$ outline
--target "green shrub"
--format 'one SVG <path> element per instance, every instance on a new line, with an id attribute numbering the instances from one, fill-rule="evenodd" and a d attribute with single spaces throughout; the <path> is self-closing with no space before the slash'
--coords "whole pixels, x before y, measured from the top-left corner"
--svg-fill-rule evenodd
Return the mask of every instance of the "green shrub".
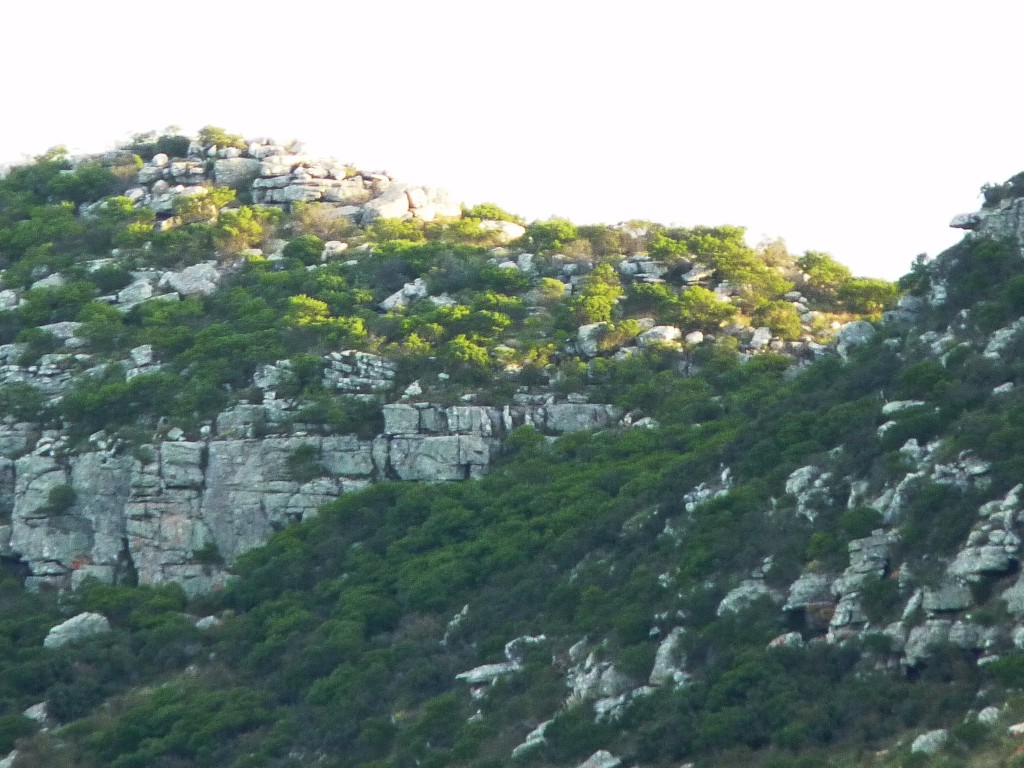
<path id="1" fill-rule="evenodd" d="M 13 382 L 0 387 L 0 416 L 10 416 L 19 421 L 32 421 L 40 419 L 44 410 L 46 399 L 41 391 L 35 387 L 25 382 Z"/>
<path id="2" fill-rule="evenodd" d="M 482 219 L 504 221 L 525 225 L 525 220 L 520 216 L 510 213 L 496 204 L 487 202 L 477 204 L 471 207 L 462 209 L 464 218 Z"/>
<path id="3" fill-rule="evenodd" d="M 773 334 L 790 341 L 795 340 L 800 336 L 802 331 L 800 314 L 792 304 L 784 301 L 769 301 L 759 307 L 753 314 L 752 321 L 755 326 L 766 326 L 771 329 Z"/>
<path id="4" fill-rule="evenodd" d="M 15 343 L 24 344 L 25 347 L 17 363 L 22 366 L 34 365 L 42 355 L 53 353 L 62 348 L 63 342 L 53 334 L 40 328 L 33 327 L 21 331 L 15 338 Z"/>
<path id="5" fill-rule="evenodd" d="M 286 258 L 299 260 L 303 264 L 309 266 L 319 263 L 323 252 L 323 241 L 314 234 L 305 234 L 292 240 L 283 248 L 283 254 Z"/>
<path id="6" fill-rule="evenodd" d="M 227 133 L 224 129 L 216 126 L 208 125 L 200 130 L 197 138 L 199 142 L 205 149 L 215 145 L 219 148 L 227 148 L 231 147 L 243 150 L 247 148 L 247 144 L 241 135 L 231 134 Z"/>
<path id="7" fill-rule="evenodd" d="M 848 539 L 859 539 L 871 535 L 872 531 L 882 525 L 883 517 L 879 511 L 870 507 L 858 506 L 843 512 L 839 520 L 839 527 Z"/>
<path id="8" fill-rule="evenodd" d="M 289 475 L 295 482 L 304 483 L 327 474 L 327 470 L 319 460 L 319 452 L 316 446 L 308 443 L 304 443 L 293 450 L 286 460 L 286 464 Z"/>
<path id="9" fill-rule="evenodd" d="M 65 514 L 73 507 L 77 499 L 77 494 L 75 490 L 72 486 L 65 484 L 58 484 L 50 488 L 47 495 L 47 502 L 44 508 L 46 514 L 55 516 Z"/>

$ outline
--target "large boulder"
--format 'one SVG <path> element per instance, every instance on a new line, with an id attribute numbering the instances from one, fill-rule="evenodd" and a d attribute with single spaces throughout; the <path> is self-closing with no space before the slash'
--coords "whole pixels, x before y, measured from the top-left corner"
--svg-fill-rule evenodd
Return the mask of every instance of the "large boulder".
<path id="1" fill-rule="evenodd" d="M 401 184 L 390 184 L 380 196 L 371 200 L 363 206 L 360 222 L 363 226 L 371 224 L 379 218 L 404 218 L 410 213 L 409 197 L 406 193 L 407 185 Z"/>
<path id="2" fill-rule="evenodd" d="M 599 352 L 599 344 L 604 335 L 610 323 L 604 322 L 581 325 L 577 331 L 577 340 L 576 344 L 578 353 L 584 357 L 595 357 Z"/>
<path id="3" fill-rule="evenodd" d="M 209 263 L 200 263 L 186 268 L 179 272 L 167 272 L 161 278 L 159 283 L 160 287 L 168 287 L 183 296 L 202 295 L 210 295 L 216 291 L 220 275 L 215 266 Z"/>
<path id="4" fill-rule="evenodd" d="M 257 159 L 237 157 L 232 158 L 219 159 L 214 162 L 214 180 L 217 185 L 240 189 L 250 186 L 255 179 L 259 177 L 262 163 Z"/>
<path id="5" fill-rule="evenodd" d="M 679 341 L 682 337 L 682 333 L 680 329 L 674 326 L 662 325 L 664 326 L 655 326 L 637 336 L 637 342 L 639 346 L 644 347 L 662 344 L 673 344 Z"/>
<path id="6" fill-rule="evenodd" d="M 80 640 L 109 632 L 111 628 L 106 617 L 97 613 L 86 612 L 78 615 L 50 629 L 43 643 L 45 647 L 55 649 Z"/>
<path id="7" fill-rule="evenodd" d="M 913 740 L 911 747 L 911 752 L 929 755 L 935 754 L 945 745 L 948 740 L 948 732 L 944 729 L 938 729 L 920 735 Z"/>
<path id="8" fill-rule="evenodd" d="M 845 359 L 850 349 L 868 342 L 875 334 L 875 328 L 871 323 L 862 320 L 849 323 L 841 328 L 836 335 L 837 352 Z"/>

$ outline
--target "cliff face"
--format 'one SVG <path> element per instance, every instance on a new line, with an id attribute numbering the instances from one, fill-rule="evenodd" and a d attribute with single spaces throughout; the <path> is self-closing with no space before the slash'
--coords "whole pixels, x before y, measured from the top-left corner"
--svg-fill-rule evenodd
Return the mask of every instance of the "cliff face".
<path id="1" fill-rule="evenodd" d="M 12 522 L 0 528 L 4 558 L 23 560 L 30 570 L 27 586 L 75 587 L 87 576 L 109 583 L 136 579 L 143 584 L 179 582 L 192 594 L 222 587 L 228 567 L 238 555 L 265 542 L 273 530 L 315 514 L 318 507 L 344 493 L 381 479 L 433 482 L 481 477 L 509 431 L 526 423 L 549 435 L 620 425 L 622 409 L 600 404 L 556 402 L 549 396 L 538 403 L 493 407 L 396 403 L 383 406 L 384 433 L 369 441 L 353 435 L 316 435 L 293 429 L 279 436 L 255 435 L 280 430 L 291 409 L 273 398 L 265 405 L 240 405 L 221 414 L 208 438 L 201 441 L 167 441 L 139 447 L 127 455 L 118 447 L 63 455 L 57 435 L 37 442 L 30 454 L 5 459 L 0 476 L 0 498 L 4 499 Z M 33 436 L 24 424 L 2 432 L 7 453 L 15 456 L 32 447 Z M 71 489 L 68 504 L 54 504 L 54 489 Z"/>

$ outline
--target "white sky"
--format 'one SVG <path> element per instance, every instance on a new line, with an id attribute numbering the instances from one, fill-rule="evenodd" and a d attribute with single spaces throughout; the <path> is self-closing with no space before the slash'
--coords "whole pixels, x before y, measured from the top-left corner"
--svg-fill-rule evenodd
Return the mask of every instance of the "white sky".
<path id="1" fill-rule="evenodd" d="M 1024 2 L 875 0 L 847 3 L 749 0 L 573 1 L 402 0 L 264 3 L 37 0 L 33 3 L 4 3 L 0 12 L 0 160 L 16 160 L 58 144 L 89 151 L 107 148 L 133 133 L 177 124 L 190 132 L 210 123 L 250 136 L 302 139 L 309 151 L 396 174 L 404 180 L 446 187 L 466 202 L 493 201 L 530 219 L 558 215 L 583 223 L 644 219 L 684 225 L 730 223 L 748 227 L 750 241 L 781 235 L 792 251 L 826 250 L 861 274 L 897 277 L 922 250 L 934 255 L 960 237 L 946 226 L 953 214 L 978 208 L 981 183 L 1002 180 L 1024 169 L 1019 41 Z"/>

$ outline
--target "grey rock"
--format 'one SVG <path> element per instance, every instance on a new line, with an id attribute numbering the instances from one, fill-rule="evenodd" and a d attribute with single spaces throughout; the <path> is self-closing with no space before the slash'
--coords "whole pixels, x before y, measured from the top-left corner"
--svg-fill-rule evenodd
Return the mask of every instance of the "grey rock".
<path id="1" fill-rule="evenodd" d="M 599 750 L 576 768 L 617 768 L 621 763 L 621 759 L 616 757 L 606 750 Z"/>
<path id="2" fill-rule="evenodd" d="M 913 667 L 928 658 L 934 648 L 948 640 L 950 628 L 953 622 L 946 620 L 928 620 L 924 624 L 914 627 L 909 631 L 904 651 L 904 657 L 907 665 Z"/>
<path id="3" fill-rule="evenodd" d="M 400 289 L 393 294 L 382 301 L 379 306 L 386 311 L 390 311 L 404 307 L 415 301 L 425 298 L 428 294 L 427 287 L 422 278 L 417 278 L 411 283 L 407 283 Z"/>
<path id="4" fill-rule="evenodd" d="M 512 222 L 492 220 L 482 220 L 480 223 L 480 229 L 486 232 L 491 232 L 495 235 L 495 239 L 502 244 L 506 244 L 518 239 L 526 233 L 526 228 L 521 225 Z M 517 268 L 522 268 L 517 263 Z M 529 271 L 529 269 L 523 269 L 523 271 Z"/>
<path id="5" fill-rule="evenodd" d="M 258 159 L 250 158 L 235 157 L 233 158 L 219 159 L 214 162 L 213 174 L 215 183 L 220 186 L 226 186 L 236 189 L 242 189 L 248 187 L 260 175 L 261 163 Z"/>
<path id="6" fill-rule="evenodd" d="M 956 557 L 947 570 L 951 575 L 963 578 L 972 579 L 985 574 L 993 574 L 1009 572 L 1017 561 L 1016 556 L 1007 552 L 1006 545 L 986 545 L 975 547 L 968 547 L 957 553 Z"/>
<path id="7" fill-rule="evenodd" d="M 954 579 L 945 580 L 938 588 L 928 588 L 924 589 L 923 607 L 926 612 L 947 612 L 964 610 L 972 605 L 973 599 L 969 587 L 961 581 Z"/>
<path id="8" fill-rule="evenodd" d="M 958 214 L 953 217 L 949 224 L 950 228 L 956 228 L 968 230 L 974 230 L 980 225 L 983 217 L 979 212 L 971 212 Z"/>
<path id="9" fill-rule="evenodd" d="M 576 703 L 604 698 L 614 698 L 630 690 L 630 682 L 628 678 L 617 671 L 611 662 L 604 661 L 598 662 L 591 653 L 582 664 L 576 664 L 567 671 L 566 685 L 571 690 L 566 702 L 569 707 Z"/>
<path id="10" fill-rule="evenodd" d="M 806 644 L 802 636 L 799 632 L 793 631 L 778 636 L 769 642 L 768 647 L 773 648 L 785 647 L 792 648 L 803 648 Z"/>
<path id="11" fill-rule="evenodd" d="M 511 758 L 516 759 L 527 752 L 546 743 L 545 732 L 547 728 L 554 720 L 548 720 L 541 723 L 526 735 L 523 742 L 514 748 L 511 753 Z"/>
<path id="12" fill-rule="evenodd" d="M 456 675 L 455 679 L 466 683 L 472 686 L 489 684 L 504 676 L 521 670 L 521 666 L 513 662 L 502 662 L 500 663 L 482 665 Z"/>
<path id="13" fill-rule="evenodd" d="M 1024 328 L 1024 316 L 1008 326 L 998 329 L 991 334 L 983 352 L 984 357 L 994 360 L 999 360 L 1004 350 Z"/>
<path id="14" fill-rule="evenodd" d="M 757 350 L 766 347 L 771 342 L 772 338 L 771 330 L 766 327 L 759 327 L 754 330 L 753 334 L 748 343 L 749 348 Z"/>
<path id="15" fill-rule="evenodd" d="M 43 643 L 44 647 L 56 649 L 77 641 L 109 632 L 111 628 L 106 617 L 97 613 L 86 612 L 78 615 L 50 629 Z"/>
<path id="16" fill-rule="evenodd" d="M 876 332 L 871 323 L 862 320 L 852 322 L 845 325 L 839 330 L 836 336 L 837 350 L 842 357 L 846 358 L 849 350 L 857 346 L 863 345 L 873 338 Z"/>
<path id="17" fill-rule="evenodd" d="M 577 404 L 565 403 L 546 406 L 546 415 L 544 425 L 547 430 L 554 433 L 567 433 L 579 431 L 605 428 L 614 424 L 622 417 L 623 413 L 621 409 L 614 406 L 597 404 Z"/>
<path id="18" fill-rule="evenodd" d="M 55 273 L 35 281 L 30 286 L 32 290 L 61 287 L 66 284 L 67 281 L 65 277 L 59 273 Z"/>
<path id="19" fill-rule="evenodd" d="M 685 631 L 682 627 L 676 627 L 662 641 L 657 649 L 654 663 L 649 678 L 649 685 L 654 686 L 672 684 L 678 687 L 686 684 L 692 677 L 685 669 L 686 660 L 680 649 L 681 641 Z"/>
<path id="20" fill-rule="evenodd" d="M 409 186 L 402 184 L 391 184 L 380 196 L 371 200 L 363 206 L 359 222 L 364 226 L 371 224 L 379 218 L 401 218 L 410 212 L 409 198 L 406 192 Z"/>
<path id="21" fill-rule="evenodd" d="M 210 615 L 198 619 L 195 623 L 196 628 L 202 631 L 206 631 L 217 628 L 223 624 L 222 620 L 215 616 Z"/>
<path id="22" fill-rule="evenodd" d="M 782 598 L 778 591 L 767 586 L 762 579 L 747 579 L 727 594 L 720 603 L 717 609 L 717 615 L 722 616 L 728 613 L 738 613 L 747 608 L 760 599 L 767 598 L 775 602 L 781 602 Z"/>
<path id="23" fill-rule="evenodd" d="M 813 522 L 820 510 L 829 505 L 830 499 L 828 485 L 831 475 L 820 468 L 812 465 L 796 469 L 788 478 L 785 487 L 786 492 L 796 497 L 796 514 Z"/>
<path id="24" fill-rule="evenodd" d="M 44 701 L 31 706 L 23 711 L 23 716 L 40 724 L 44 724 L 48 721 L 49 717 L 47 709 L 47 702 Z"/>
<path id="25" fill-rule="evenodd" d="M 680 329 L 674 326 L 669 326 L 656 326 L 640 334 L 637 338 L 637 344 L 642 347 L 660 344 L 672 344 L 678 342 L 682 337 L 682 333 Z"/>
<path id="26" fill-rule="evenodd" d="M 917 736 L 912 743 L 911 748 L 911 753 L 920 753 L 928 755 L 934 754 L 941 750 L 948 740 L 948 731 L 945 729 L 937 729 Z"/>
<path id="27" fill-rule="evenodd" d="M 1001 711 L 997 706 L 988 706 L 979 711 L 977 717 L 978 722 L 990 726 L 994 725 L 1000 717 Z"/>
<path id="28" fill-rule="evenodd" d="M 140 367 L 149 365 L 153 363 L 153 347 L 149 344 L 145 344 L 134 348 L 130 350 L 130 354 L 132 361 L 136 367 Z"/>
<path id="29" fill-rule="evenodd" d="M 161 278 L 160 283 L 161 287 L 166 285 L 183 296 L 202 295 L 208 295 L 215 292 L 221 275 L 213 264 L 207 263 L 201 263 L 186 268 L 179 272 L 167 272 Z"/>
<path id="30" fill-rule="evenodd" d="M 384 420 L 384 435 L 413 435 L 418 433 L 420 428 L 420 411 L 411 405 L 394 403 L 384 405 L 382 409 Z"/>
<path id="31" fill-rule="evenodd" d="M 588 324 L 579 327 L 577 331 L 577 339 L 576 344 L 578 353 L 584 357 L 596 357 L 599 353 L 599 344 L 604 335 L 609 323 L 603 322 L 598 323 Z"/>
<path id="32" fill-rule="evenodd" d="M 434 437 L 396 437 L 390 441 L 390 466 L 401 480 L 433 481 L 461 480 L 470 477 L 473 466 L 484 467 L 489 463 L 489 447 L 483 439 L 472 435 L 454 435 Z"/>
<path id="33" fill-rule="evenodd" d="M 804 573 L 790 586 L 788 598 L 782 609 L 787 610 L 794 610 L 804 608 L 812 604 L 829 603 L 833 602 L 831 589 L 834 579 L 826 574 L 810 573 Z"/>

